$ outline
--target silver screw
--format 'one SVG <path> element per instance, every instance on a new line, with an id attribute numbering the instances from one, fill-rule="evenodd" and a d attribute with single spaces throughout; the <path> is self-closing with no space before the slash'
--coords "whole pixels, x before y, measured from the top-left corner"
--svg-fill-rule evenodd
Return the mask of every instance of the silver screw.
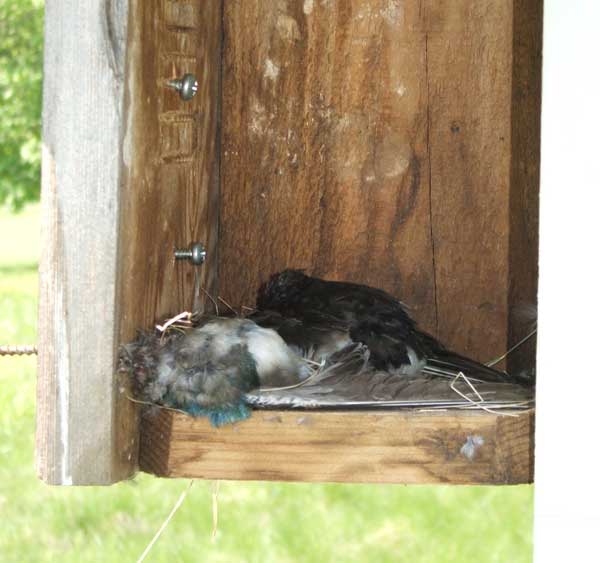
<path id="1" fill-rule="evenodd" d="M 198 91 L 198 83 L 196 77 L 190 73 L 185 73 L 182 78 L 169 80 L 166 85 L 176 90 L 179 92 L 181 99 L 187 101 L 192 99 Z"/>
<path id="2" fill-rule="evenodd" d="M 199 242 L 191 245 L 190 249 L 175 249 L 174 254 L 176 260 L 186 260 L 191 261 L 195 265 L 200 265 L 204 263 L 207 255 L 206 251 L 203 245 Z"/>

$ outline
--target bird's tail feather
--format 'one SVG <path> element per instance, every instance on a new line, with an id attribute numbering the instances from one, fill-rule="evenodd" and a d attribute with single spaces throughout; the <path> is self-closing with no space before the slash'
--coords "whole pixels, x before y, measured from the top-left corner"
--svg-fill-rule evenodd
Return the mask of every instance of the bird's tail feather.
<path id="1" fill-rule="evenodd" d="M 431 375 L 435 375 L 445 377 L 455 377 L 460 373 L 462 373 L 471 380 L 476 381 L 498 383 L 508 383 L 529 384 L 524 378 L 512 375 L 498 370 L 450 351 L 441 351 L 434 356 L 427 358 L 427 362 L 423 372 Z"/>

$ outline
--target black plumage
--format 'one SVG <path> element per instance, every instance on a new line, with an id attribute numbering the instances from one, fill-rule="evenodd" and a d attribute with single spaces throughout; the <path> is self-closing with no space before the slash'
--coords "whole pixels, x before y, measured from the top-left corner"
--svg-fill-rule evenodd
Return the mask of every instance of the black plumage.
<path id="1" fill-rule="evenodd" d="M 308 276 L 299 270 L 286 270 L 272 276 L 259 290 L 257 298 L 257 312 L 252 317 L 259 325 L 276 329 L 285 341 L 305 352 L 311 348 L 318 357 L 324 357 L 349 345 L 360 343 L 368 346 L 371 364 L 377 369 L 392 370 L 408 375 L 413 375 L 423 372 L 450 375 L 462 372 L 467 376 L 486 381 L 509 381 L 506 375 L 475 361 L 448 350 L 432 336 L 419 329 L 402 302 L 380 289 L 354 283 L 323 280 Z"/>

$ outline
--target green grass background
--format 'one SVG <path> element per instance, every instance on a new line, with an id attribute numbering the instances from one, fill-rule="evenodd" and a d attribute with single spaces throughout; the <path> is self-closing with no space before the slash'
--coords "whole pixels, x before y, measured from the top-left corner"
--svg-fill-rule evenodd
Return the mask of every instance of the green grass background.
<path id="1" fill-rule="evenodd" d="M 532 487 L 475 487 L 305 484 L 221 482 L 219 497 L 219 527 L 215 542 L 211 541 L 211 483 L 197 481 L 146 561 L 187 562 L 418 562 L 529 562 L 532 558 Z M 186 480 L 162 480 L 139 474 L 134 480 L 109 487 L 48 487 L 37 480 L 33 465 L 36 358 L 0 357 L 0 562 L 135 562 L 188 484 Z M 36 341 L 37 260 L 39 251 L 39 206 L 30 206 L 17 216 L 0 211 L 0 344 L 28 344 Z"/>

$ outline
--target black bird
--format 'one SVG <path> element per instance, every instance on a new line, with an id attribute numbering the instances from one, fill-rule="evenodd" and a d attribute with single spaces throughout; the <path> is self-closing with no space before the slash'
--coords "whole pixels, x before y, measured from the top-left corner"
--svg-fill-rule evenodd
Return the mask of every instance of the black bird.
<path id="1" fill-rule="evenodd" d="M 432 336 L 418 329 L 403 303 L 382 290 L 359 284 L 324 280 L 305 275 L 302 271 L 289 269 L 274 275 L 260 287 L 257 298 L 257 311 L 251 318 L 261 326 L 276 329 L 288 345 L 298 348 L 304 353 L 311 351 L 317 359 L 324 359 L 350 345 L 363 344 L 368 347 L 370 362 L 376 369 L 389 370 L 409 376 L 421 373 L 451 376 L 461 373 L 480 381 L 512 381 L 507 375 L 468 358 L 448 350 Z"/>

